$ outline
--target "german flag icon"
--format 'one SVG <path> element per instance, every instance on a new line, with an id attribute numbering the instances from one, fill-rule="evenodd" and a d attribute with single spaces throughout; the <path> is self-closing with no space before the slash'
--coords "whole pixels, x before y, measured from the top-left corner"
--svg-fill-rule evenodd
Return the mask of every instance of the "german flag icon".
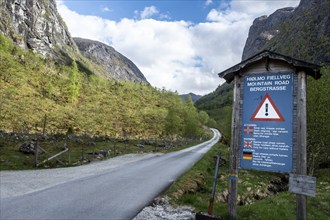
<path id="1" fill-rule="evenodd" d="M 246 160 L 252 160 L 252 152 L 243 151 L 243 159 Z"/>

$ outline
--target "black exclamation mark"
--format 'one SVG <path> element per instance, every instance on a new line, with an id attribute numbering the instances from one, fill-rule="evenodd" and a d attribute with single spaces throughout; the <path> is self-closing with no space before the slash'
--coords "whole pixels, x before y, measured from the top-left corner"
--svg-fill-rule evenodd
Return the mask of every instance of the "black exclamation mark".
<path id="1" fill-rule="evenodd" d="M 268 116 L 268 104 L 266 102 L 265 107 L 265 116 Z"/>

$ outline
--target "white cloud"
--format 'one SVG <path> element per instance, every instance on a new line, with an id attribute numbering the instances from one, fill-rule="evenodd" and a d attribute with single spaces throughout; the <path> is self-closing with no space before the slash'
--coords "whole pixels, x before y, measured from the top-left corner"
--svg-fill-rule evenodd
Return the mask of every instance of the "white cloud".
<path id="1" fill-rule="evenodd" d="M 157 14 L 159 13 L 158 9 L 154 6 L 149 6 L 151 7 L 145 7 L 143 11 L 140 12 L 140 15 L 141 19 L 151 18 L 152 16 Z"/>
<path id="2" fill-rule="evenodd" d="M 275 4 L 269 1 L 238 1 L 233 1 L 230 6 L 224 11 L 214 9 L 210 10 L 206 22 L 194 24 L 184 21 L 162 21 L 149 18 L 160 13 L 155 6 L 147 7 L 143 11 L 137 12 L 142 19 L 136 20 L 125 18 L 117 22 L 94 16 L 81 15 L 69 9 L 61 2 L 57 2 L 59 11 L 73 36 L 81 37 L 100 41 L 110 45 L 133 61 L 144 74 L 149 82 L 154 86 L 184 93 L 193 92 L 197 94 L 205 94 L 211 92 L 223 81 L 216 74 L 240 62 L 243 49 L 248 33 L 249 28 L 255 18 L 262 15 L 271 13 L 279 8 L 298 4 L 298 1 L 285 1 L 281 4 Z"/>
<path id="3" fill-rule="evenodd" d="M 110 8 L 106 7 L 102 7 L 101 10 L 103 12 L 111 12 L 112 10 Z"/>
<path id="4" fill-rule="evenodd" d="M 208 6 L 212 4 L 214 2 L 211 0 L 206 0 L 205 5 Z"/>

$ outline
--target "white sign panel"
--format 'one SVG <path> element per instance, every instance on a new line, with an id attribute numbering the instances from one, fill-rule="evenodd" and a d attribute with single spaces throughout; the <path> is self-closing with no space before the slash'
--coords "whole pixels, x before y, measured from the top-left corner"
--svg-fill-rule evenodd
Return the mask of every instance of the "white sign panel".
<path id="1" fill-rule="evenodd" d="M 316 195 L 316 177 L 302 175 L 290 174 L 289 179 L 289 191 L 297 194 L 301 194 L 303 195 L 315 197 Z"/>

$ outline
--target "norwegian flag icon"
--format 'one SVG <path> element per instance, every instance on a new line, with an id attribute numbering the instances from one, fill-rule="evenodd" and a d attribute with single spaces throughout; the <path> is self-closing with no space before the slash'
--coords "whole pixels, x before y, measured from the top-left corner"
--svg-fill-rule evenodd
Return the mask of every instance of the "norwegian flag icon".
<path id="1" fill-rule="evenodd" d="M 253 126 L 244 126 L 244 134 L 253 134 Z"/>
<path id="2" fill-rule="evenodd" d="M 244 147 L 252 147 L 253 145 L 253 141 L 244 141 Z"/>

